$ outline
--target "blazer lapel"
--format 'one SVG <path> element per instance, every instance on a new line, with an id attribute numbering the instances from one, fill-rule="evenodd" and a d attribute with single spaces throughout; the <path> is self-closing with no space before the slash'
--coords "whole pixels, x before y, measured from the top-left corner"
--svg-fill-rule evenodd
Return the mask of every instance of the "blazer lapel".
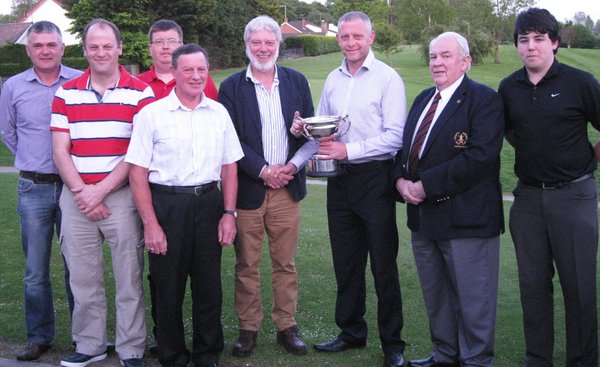
<path id="1" fill-rule="evenodd" d="M 257 99 L 255 87 L 254 83 L 250 80 L 246 79 L 245 73 L 243 77 L 244 79 L 242 84 L 242 95 L 245 100 L 247 108 L 247 112 L 249 113 L 251 120 L 256 130 L 256 132 L 259 137 L 262 136 L 262 125 L 260 117 L 260 113 L 258 104 Z"/>
<path id="2" fill-rule="evenodd" d="M 423 157 L 428 152 L 431 146 L 435 141 L 444 126 L 454 114 L 462 105 L 464 103 L 465 97 L 464 96 L 467 90 L 467 85 L 468 79 L 466 75 L 463 80 L 451 97 L 431 129 L 422 154 Z"/>
<path id="3" fill-rule="evenodd" d="M 289 86 L 292 84 L 287 81 L 287 74 L 284 69 L 278 67 L 277 69 L 279 81 L 278 89 L 279 89 L 280 100 L 282 108 L 282 112 L 285 124 L 288 131 L 291 127 L 293 121 L 293 115 L 295 111 L 292 111 L 293 104 L 291 98 Z"/>

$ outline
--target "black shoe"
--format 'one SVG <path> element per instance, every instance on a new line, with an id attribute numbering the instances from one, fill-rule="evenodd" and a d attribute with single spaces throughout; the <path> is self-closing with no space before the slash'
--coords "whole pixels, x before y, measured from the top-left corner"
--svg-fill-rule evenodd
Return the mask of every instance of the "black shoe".
<path id="1" fill-rule="evenodd" d="M 303 340 L 299 337 L 296 324 L 286 329 L 277 332 L 277 342 L 287 351 L 292 354 L 297 355 L 306 355 L 307 351 L 306 345 Z"/>
<path id="2" fill-rule="evenodd" d="M 98 355 L 93 356 L 80 353 L 77 352 L 61 359 L 61 366 L 70 367 L 84 367 L 91 363 L 98 361 L 103 360 L 107 358 L 107 353 L 105 352 Z"/>
<path id="3" fill-rule="evenodd" d="M 107 350 L 107 353 L 110 353 L 115 352 L 115 347 L 116 349 L 115 342 L 109 341 L 108 341 L 106 346 Z"/>
<path id="4" fill-rule="evenodd" d="M 354 348 L 362 348 L 366 346 L 366 341 L 358 341 L 350 343 L 344 341 L 338 336 L 333 339 L 329 341 L 321 343 L 315 344 L 314 348 L 319 351 L 332 352 L 338 352 Z"/>
<path id="5" fill-rule="evenodd" d="M 417 360 L 412 360 L 409 362 L 409 366 L 416 367 L 460 367 L 460 363 L 440 363 L 435 360 L 432 355 L 429 355 L 429 356 L 423 359 Z"/>
<path id="6" fill-rule="evenodd" d="M 51 348 L 51 344 L 46 344 L 38 343 L 32 342 L 34 343 L 28 343 L 23 349 L 17 356 L 16 359 L 20 361 L 34 361 L 38 360 L 41 356 Z"/>
<path id="7" fill-rule="evenodd" d="M 404 367 L 405 365 L 405 361 L 402 353 L 398 352 L 391 352 L 385 354 L 385 362 L 384 367 Z"/>
<path id="8" fill-rule="evenodd" d="M 241 357 L 246 357 L 250 355 L 256 345 L 258 331 L 240 330 L 239 337 L 235 342 L 233 346 L 232 353 L 234 356 Z"/>

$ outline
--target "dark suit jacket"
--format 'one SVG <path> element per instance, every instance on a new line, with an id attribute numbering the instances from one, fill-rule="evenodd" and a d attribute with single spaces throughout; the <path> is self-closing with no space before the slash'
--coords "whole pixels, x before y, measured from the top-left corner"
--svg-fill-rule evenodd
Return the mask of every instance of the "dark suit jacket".
<path id="1" fill-rule="evenodd" d="M 419 206 L 407 205 L 408 227 L 414 231 L 420 231 L 431 240 L 444 240 L 462 238 L 490 238 L 499 235 L 504 229 L 502 194 L 499 178 L 500 158 L 499 154 L 502 146 L 504 130 L 503 107 L 501 97 L 489 87 L 475 82 L 465 77 L 433 126 L 414 177 L 407 170 L 407 161 L 412 139 L 419 117 L 436 91 L 435 87 L 423 91 L 415 100 L 408 115 L 403 136 L 403 149 L 397 153 L 394 174 L 396 180 L 401 177 L 416 182 L 421 180 L 427 197 Z"/>
<path id="2" fill-rule="evenodd" d="M 261 169 L 269 163 L 265 161 L 262 138 L 262 127 L 254 83 L 246 78 L 246 69 L 227 78 L 221 83 L 219 93 L 219 100 L 228 110 L 238 135 L 245 156 L 238 163 L 238 188 L 237 208 L 250 210 L 259 208 L 264 202 L 266 188 L 259 176 Z M 296 138 L 289 131 L 293 120 L 294 112 L 299 110 L 301 117 L 310 117 L 314 115 L 314 110 L 311 93 L 307 79 L 301 73 L 285 67 L 277 66 L 279 81 L 279 89 L 283 115 L 288 135 L 289 152 L 287 158 L 288 162 L 301 146 L 307 141 L 304 137 Z M 295 202 L 303 199 L 306 194 L 306 174 L 302 168 L 289 183 L 286 187 Z"/>

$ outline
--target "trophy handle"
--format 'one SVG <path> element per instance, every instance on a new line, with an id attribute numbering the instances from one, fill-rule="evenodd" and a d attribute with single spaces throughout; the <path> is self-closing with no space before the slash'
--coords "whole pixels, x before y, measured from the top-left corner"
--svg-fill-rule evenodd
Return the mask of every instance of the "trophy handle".
<path id="1" fill-rule="evenodd" d="M 339 124 L 342 125 L 342 124 L 346 126 L 345 130 L 342 133 L 339 129 L 337 134 L 336 132 L 336 137 L 341 137 L 347 134 L 351 126 L 351 122 L 347 113 L 342 119 L 342 123 Z"/>

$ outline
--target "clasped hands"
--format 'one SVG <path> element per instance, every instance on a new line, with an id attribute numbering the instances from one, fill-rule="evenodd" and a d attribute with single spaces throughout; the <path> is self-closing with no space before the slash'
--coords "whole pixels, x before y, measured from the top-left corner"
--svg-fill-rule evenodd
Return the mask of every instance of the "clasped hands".
<path id="1" fill-rule="evenodd" d="M 72 188 L 70 189 L 74 196 L 74 201 L 81 213 L 85 215 L 88 220 L 93 221 L 98 221 L 106 219 L 111 213 L 108 207 L 102 202 L 106 194 L 101 185 L 95 184 L 85 184 L 81 186 Z"/>
<path id="2" fill-rule="evenodd" d="M 401 178 L 396 181 L 396 188 L 406 203 L 416 205 L 420 204 L 426 198 L 426 194 L 421 181 L 414 182 Z"/>
<path id="3" fill-rule="evenodd" d="M 260 176 L 266 186 L 272 189 L 278 189 L 287 185 L 293 178 L 293 176 L 296 172 L 296 166 L 292 163 L 288 163 L 285 165 L 268 165 L 262 172 Z"/>

